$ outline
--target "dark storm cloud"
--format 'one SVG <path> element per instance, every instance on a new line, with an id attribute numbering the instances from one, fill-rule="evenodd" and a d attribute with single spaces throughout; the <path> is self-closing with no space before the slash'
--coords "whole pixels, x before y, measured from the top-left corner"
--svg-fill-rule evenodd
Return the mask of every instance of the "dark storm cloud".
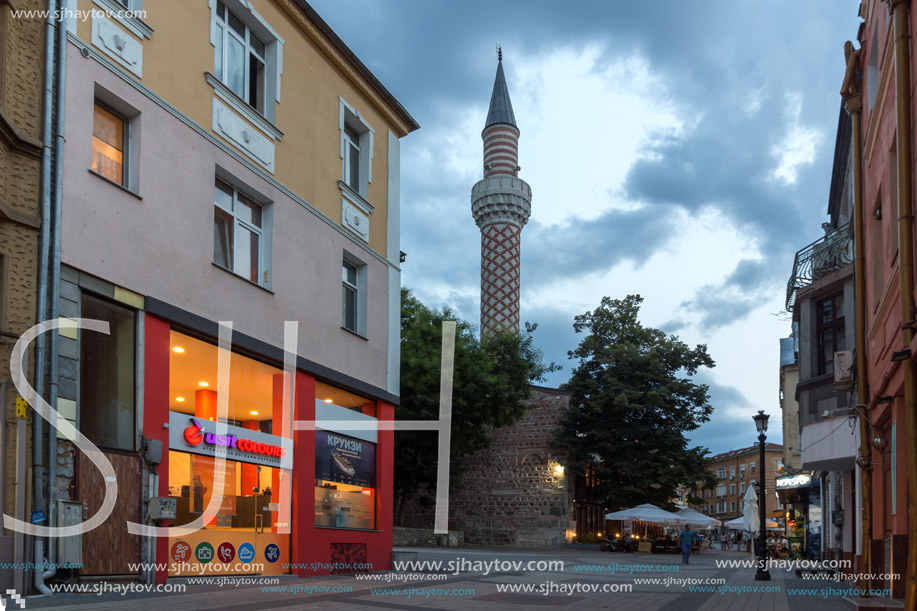
<path id="1" fill-rule="evenodd" d="M 631 261 L 638 267 L 650 257 L 668 238 L 675 229 L 673 218 L 649 207 L 630 211 L 610 210 L 593 219 L 572 218 L 560 225 L 545 226 L 533 221 L 522 233 L 522 280 L 525 287 L 535 287 L 561 279 L 580 276 L 593 272 L 606 270 L 623 261 Z"/>

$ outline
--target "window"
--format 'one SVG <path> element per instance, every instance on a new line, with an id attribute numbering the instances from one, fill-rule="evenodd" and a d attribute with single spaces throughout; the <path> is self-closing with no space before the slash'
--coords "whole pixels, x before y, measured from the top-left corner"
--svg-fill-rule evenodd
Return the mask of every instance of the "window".
<path id="1" fill-rule="evenodd" d="M 739 470 L 739 475 L 740 479 L 745 477 L 746 468 L 746 464 L 741 464 Z"/>
<path id="2" fill-rule="evenodd" d="M 96 173 L 120 185 L 128 187 L 127 159 L 129 135 L 129 122 L 122 116 L 97 101 L 94 107 L 92 154 L 91 170 Z"/>
<path id="3" fill-rule="evenodd" d="M 360 192 L 360 136 L 353 127 L 349 125 L 345 125 L 344 132 L 344 169 L 343 174 L 345 182 L 355 191 Z"/>
<path id="4" fill-rule="evenodd" d="M 739 494 L 745 495 L 744 494 L 746 490 L 746 484 L 745 482 L 741 482 L 739 486 Z"/>
<path id="5" fill-rule="evenodd" d="M 749 465 L 750 469 L 750 474 L 754 474 L 756 469 L 756 462 L 752 461 Z"/>
<path id="6" fill-rule="evenodd" d="M 730 504 L 730 512 L 734 513 L 736 510 L 736 503 L 735 501 L 731 501 Z"/>
<path id="7" fill-rule="evenodd" d="M 844 318 L 842 314 L 843 302 L 843 294 L 838 294 L 816 302 L 816 329 L 818 350 L 817 375 L 826 375 L 834 372 L 834 353 L 845 348 L 845 331 Z"/>
<path id="8" fill-rule="evenodd" d="M 250 3 L 243 0 L 209 0 L 211 11 L 211 32 L 210 41 L 214 48 L 214 74 L 206 77 L 218 96 L 228 101 L 239 111 L 260 126 L 261 117 L 274 121 L 275 101 L 279 103 L 283 41 L 274 29 L 255 11 Z M 230 92 L 245 103 L 236 105 Z M 258 112 L 248 113 L 248 108 Z"/>
<path id="9" fill-rule="evenodd" d="M 737 467 L 734 466 L 730 467 L 730 479 L 732 479 L 735 477 L 736 473 L 736 468 Z"/>
<path id="10" fill-rule="evenodd" d="M 242 20 L 226 8 L 222 2 L 217 2 L 215 70 L 217 77 L 233 92 L 254 108 L 263 114 L 265 104 L 264 87 L 266 55 L 265 43 L 244 24 Z"/>
<path id="11" fill-rule="evenodd" d="M 358 334 L 366 336 L 366 265 L 348 253 L 345 253 L 342 265 L 342 326 L 346 329 Z"/>
<path id="12" fill-rule="evenodd" d="M 721 497 L 725 496 L 726 492 L 726 486 L 725 484 L 721 484 L 717 486 L 717 488 L 716 493 L 718 497 Z"/>
<path id="13" fill-rule="evenodd" d="M 357 277 L 357 270 L 356 266 L 346 261 L 343 262 L 342 286 L 343 295 L 342 299 L 343 305 L 343 326 L 352 331 L 356 332 L 357 328 L 357 300 L 358 296 Z"/>
<path id="14" fill-rule="evenodd" d="M 340 153 L 342 160 L 342 183 L 355 193 L 364 199 L 368 199 L 368 185 L 372 182 L 371 175 L 371 167 L 373 140 L 373 130 L 363 119 L 357 111 L 341 99 L 340 103 L 339 126 L 341 134 Z"/>
<path id="15" fill-rule="evenodd" d="M 730 484 L 730 495 L 735 495 L 736 493 L 736 485 L 734 484 Z"/>
<path id="16" fill-rule="evenodd" d="M 135 450 L 135 328 L 134 311 L 84 293 L 81 297 L 81 317 L 105 321 L 110 325 L 110 334 L 85 330 L 80 332 L 80 371 L 79 394 L 80 399 L 79 426 L 81 432 L 97 446 L 131 451 Z"/>
<path id="17" fill-rule="evenodd" d="M 214 211 L 214 243 L 213 260 L 215 264 L 246 278 L 259 285 L 267 286 L 269 282 L 269 273 L 266 261 L 265 231 L 267 226 L 264 208 L 242 192 L 217 178 L 215 182 Z"/>
<path id="18" fill-rule="evenodd" d="M 725 468 L 718 468 L 717 471 L 717 477 L 721 479 L 726 477 L 726 472 Z"/>

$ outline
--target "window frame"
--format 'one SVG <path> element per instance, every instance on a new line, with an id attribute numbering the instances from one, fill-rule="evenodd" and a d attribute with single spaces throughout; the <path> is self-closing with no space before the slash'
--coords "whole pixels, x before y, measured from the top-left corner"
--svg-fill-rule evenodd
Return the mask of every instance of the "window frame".
<path id="1" fill-rule="evenodd" d="M 218 97 L 223 98 L 247 119 L 264 130 L 274 139 L 280 139 L 281 134 L 273 126 L 277 104 L 280 100 L 284 40 L 246 0 L 207 0 L 210 11 L 210 44 L 214 47 L 213 72 L 205 75 Z M 262 62 L 262 80 L 259 98 L 261 108 L 250 103 L 246 96 L 238 95 L 224 78 L 228 52 L 227 37 L 235 35 L 229 32 L 228 16 L 230 12 L 245 27 L 243 78 L 243 91 L 249 92 L 251 36 L 255 36 L 265 46 L 260 58 Z M 222 21 L 218 14 L 220 5 L 226 8 L 227 18 Z M 221 54 L 220 68 L 216 67 L 218 50 Z"/>
<path id="2" fill-rule="evenodd" d="M 97 175 L 126 189 L 131 190 L 131 165 L 132 157 L 130 149 L 131 135 L 131 121 L 115 108 L 96 97 L 93 104 L 92 156 L 90 164 L 90 170 Z M 98 169 L 92 168 L 95 162 L 96 148 L 95 142 L 98 137 L 96 133 L 96 119 L 98 109 L 109 116 L 121 125 L 121 176 L 120 181 L 112 178 Z M 105 142 L 111 146 L 115 145 Z"/>
<path id="3" fill-rule="evenodd" d="M 342 289 L 342 311 L 341 328 L 365 338 L 367 337 L 367 266 L 365 262 L 345 250 L 343 254 L 341 267 L 342 273 L 341 283 Z M 348 291 L 352 291 L 355 308 L 354 316 L 355 328 L 350 328 L 347 324 L 345 299 Z M 355 270 L 355 283 L 348 283 L 343 276 L 343 271 L 348 265 Z"/>
<path id="4" fill-rule="evenodd" d="M 142 354 L 140 350 L 141 320 L 137 310 L 104 296 L 84 289 L 80 291 L 79 300 L 80 315 L 84 316 L 87 298 L 107 307 L 120 309 L 131 317 L 131 349 L 129 353 L 131 361 L 131 378 L 130 393 L 131 403 L 130 446 L 112 445 L 105 444 L 96 436 L 97 430 L 86 430 L 87 419 L 86 404 L 95 402 L 85 400 L 84 392 L 88 392 L 85 380 L 93 378 L 86 371 L 86 366 L 95 366 L 95 361 L 86 357 L 87 343 L 87 336 L 97 341 L 108 342 L 116 339 L 115 331 L 118 327 L 107 321 L 110 327 L 116 327 L 109 333 L 103 334 L 99 332 L 83 329 L 78 330 L 78 374 L 79 380 L 76 405 L 77 428 L 98 447 L 107 449 L 134 452 L 138 449 L 140 433 L 138 427 L 142 418 L 140 398 L 138 394 L 138 383 L 142 376 Z"/>
<path id="5" fill-rule="evenodd" d="M 271 203 L 256 195 L 252 195 L 250 190 L 218 172 L 215 176 L 213 203 L 214 240 L 212 261 L 215 266 L 246 280 L 260 287 L 270 290 L 272 278 L 271 267 L 272 211 Z M 239 271 L 242 249 L 238 248 L 237 238 L 240 234 L 240 230 L 246 231 L 258 238 L 256 281 L 250 277 L 251 254 L 249 258 L 249 273 L 244 274 Z M 217 217 L 222 213 L 224 219 L 232 218 L 231 230 L 227 236 L 227 258 L 232 265 L 228 267 L 217 261 Z M 246 206 L 260 211 L 260 226 L 251 221 L 241 218 L 237 206 Z M 228 194 L 219 187 L 217 183 L 221 183 L 231 193 L 232 211 L 228 209 L 218 201 L 217 194 L 218 190 Z"/>
<path id="6" fill-rule="evenodd" d="M 140 110 L 129 104 L 110 91 L 96 84 L 94 88 L 93 105 L 93 119 L 92 138 L 90 142 L 90 162 L 88 166 L 89 172 L 112 184 L 122 188 L 140 198 L 140 163 L 141 153 L 142 115 Z M 122 170 L 123 182 L 119 183 L 92 169 L 92 159 L 95 149 L 92 141 L 95 137 L 95 109 L 96 105 L 124 121 L 123 135 Z"/>
<path id="7" fill-rule="evenodd" d="M 834 363 L 833 354 L 846 348 L 846 340 L 845 316 L 843 314 L 844 302 L 844 296 L 842 290 L 814 301 L 815 317 L 816 376 L 834 374 Z M 823 308 L 826 303 L 830 303 L 832 319 L 823 321 Z M 830 348 L 830 358 L 826 358 L 826 348 Z"/>
<path id="8" fill-rule="evenodd" d="M 349 191 L 358 196 L 368 205 L 368 192 L 369 186 L 372 182 L 372 167 L 374 136 L 374 131 L 372 127 L 355 108 L 346 102 L 343 98 L 339 98 L 339 123 L 340 139 L 341 177 L 340 184 Z M 357 186 L 352 185 L 351 176 L 353 171 L 351 154 L 351 144 L 356 145 L 359 155 Z M 358 136 L 358 142 L 353 142 L 352 136 L 347 133 L 348 129 Z"/>

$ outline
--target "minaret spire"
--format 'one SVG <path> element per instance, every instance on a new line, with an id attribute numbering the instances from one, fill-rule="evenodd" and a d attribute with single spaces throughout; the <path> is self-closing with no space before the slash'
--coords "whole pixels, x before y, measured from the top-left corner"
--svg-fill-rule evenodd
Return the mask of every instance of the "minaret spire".
<path id="1" fill-rule="evenodd" d="M 502 65 L 502 48 L 498 46 L 498 65 L 489 110 L 482 135 L 484 152 L 484 179 L 475 184 L 472 190 L 472 214 L 482 234 L 481 253 L 481 333 L 485 334 L 498 327 L 518 331 L 519 323 L 521 232 L 531 213 L 531 187 L 518 177 L 518 142 L 520 131 L 516 124 Z"/>

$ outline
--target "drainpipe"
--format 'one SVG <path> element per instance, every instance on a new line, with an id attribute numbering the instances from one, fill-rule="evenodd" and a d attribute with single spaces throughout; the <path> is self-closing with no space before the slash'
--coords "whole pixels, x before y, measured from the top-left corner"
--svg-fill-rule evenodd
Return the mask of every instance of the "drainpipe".
<path id="1" fill-rule="evenodd" d="M 909 28 L 908 23 L 908 0 L 891 0 L 894 20 L 897 151 L 898 155 L 899 275 L 901 310 L 902 343 L 905 348 L 909 347 L 915 335 L 912 325 L 915 319 L 914 296 L 914 265 L 912 191 L 912 143 Z M 907 459 L 909 520 L 908 525 L 908 555 L 905 588 L 905 609 L 917 609 L 917 413 L 917 373 L 914 360 L 904 361 L 905 419 L 908 452 Z"/>
<path id="2" fill-rule="evenodd" d="M 861 50 L 853 50 L 853 44 L 847 41 L 845 48 L 847 67 L 841 91 L 846 109 L 851 116 L 852 128 L 852 143 L 854 210 L 854 229 L 855 337 L 857 380 L 858 416 L 860 443 L 858 460 L 860 471 L 860 484 L 862 500 L 861 527 L 861 570 L 855 571 L 859 574 L 858 585 L 860 590 L 868 593 L 870 586 L 866 575 L 870 574 L 871 559 L 870 554 L 872 523 L 872 486 L 869 438 L 869 415 L 867 410 L 870 400 L 868 385 L 866 347 L 867 324 L 866 317 L 866 277 L 865 268 L 863 182 L 862 141 L 862 99 L 859 80 L 856 75 Z"/>
<path id="3" fill-rule="evenodd" d="M 60 288 L 62 198 L 62 176 L 63 172 L 66 72 L 67 32 L 65 15 L 67 7 L 67 0 L 59 0 L 60 18 L 57 24 L 57 59 L 54 143 L 53 194 L 52 208 L 50 281 L 51 287 L 49 320 L 57 320 L 59 316 Z M 49 424 L 48 449 L 48 524 L 53 527 L 57 526 L 57 453 L 58 447 L 56 426 L 53 422 Z M 59 333 L 57 329 L 52 329 L 50 333 L 49 404 L 57 410 L 58 396 L 58 371 L 59 367 L 58 350 Z M 51 536 L 49 540 L 48 556 L 51 566 L 43 575 L 44 579 L 49 579 L 56 574 L 57 560 L 57 537 Z"/>
<path id="4" fill-rule="evenodd" d="M 55 47 L 55 17 L 57 9 L 56 0 L 48 0 L 48 16 L 46 20 L 42 135 L 41 180 L 41 215 L 38 284 L 36 311 L 36 322 L 40 323 L 46 321 L 49 272 L 49 263 L 52 169 L 52 131 L 53 123 Z M 43 420 L 33 413 L 32 420 L 33 512 L 43 510 L 46 506 L 44 483 L 43 446 Z M 47 343 L 45 333 L 36 338 L 35 365 L 35 388 L 40 395 L 44 395 Z M 35 536 L 33 561 L 36 566 L 43 566 L 44 557 L 43 540 Z M 50 590 L 44 583 L 43 570 L 36 568 L 34 576 L 34 587 L 44 594 L 50 595 Z"/>

